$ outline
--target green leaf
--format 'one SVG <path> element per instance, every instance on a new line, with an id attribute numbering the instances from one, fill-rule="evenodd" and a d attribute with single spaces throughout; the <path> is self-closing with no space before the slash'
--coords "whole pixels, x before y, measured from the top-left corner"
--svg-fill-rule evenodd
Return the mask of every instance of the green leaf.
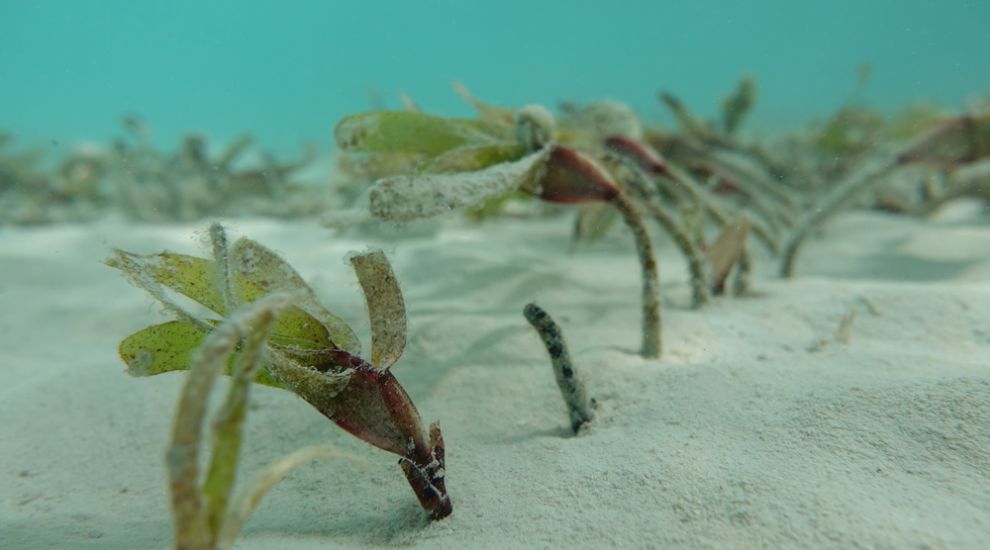
<path id="1" fill-rule="evenodd" d="M 183 321 L 172 321 L 148 327 L 129 336 L 122 341 L 119 347 L 119 355 L 126 365 L 128 374 L 132 376 L 151 376 L 174 371 L 189 370 L 192 357 L 206 339 L 207 333 L 191 323 Z M 281 387 L 264 368 L 257 373 L 254 382 L 276 387 Z M 228 374 L 231 368 L 228 364 Z"/>
<path id="2" fill-rule="evenodd" d="M 357 356 L 360 352 L 360 342 L 347 324 L 320 304 L 312 290 L 291 266 L 271 250 L 250 239 L 242 238 L 235 243 L 230 252 L 231 277 L 234 283 L 235 299 L 241 303 L 251 302 L 264 295 L 279 292 L 290 292 L 293 296 L 293 307 L 288 308 L 278 319 L 270 339 L 272 344 L 307 350 L 342 349 Z"/>
<path id="3" fill-rule="evenodd" d="M 185 296 L 221 315 L 226 315 L 217 269 L 213 261 L 188 255 L 166 252 L 143 256 L 118 249 L 114 251 L 114 256 L 107 260 L 107 265 L 123 271 L 132 279 L 138 281 L 148 278 L 161 285 Z"/>
<path id="4" fill-rule="evenodd" d="M 444 118 L 411 111 L 372 111 L 349 116 L 341 120 L 334 129 L 334 137 L 339 148 L 344 151 L 378 153 L 388 152 L 417 153 L 435 156 L 465 145 L 478 145 L 502 141 L 499 128 L 483 121 L 464 119 Z"/>
<path id="5" fill-rule="evenodd" d="M 427 173 L 452 173 L 477 171 L 494 165 L 517 160 L 523 157 L 527 152 L 523 146 L 513 143 L 500 143 L 486 145 L 461 147 L 444 153 L 427 164 L 423 171 Z"/>
<path id="6" fill-rule="evenodd" d="M 206 338 L 206 333 L 190 323 L 182 321 L 173 321 L 146 328 L 129 336 L 120 343 L 119 354 L 127 366 L 127 373 L 133 376 L 151 376 L 172 371 L 189 369 L 191 356 Z"/>

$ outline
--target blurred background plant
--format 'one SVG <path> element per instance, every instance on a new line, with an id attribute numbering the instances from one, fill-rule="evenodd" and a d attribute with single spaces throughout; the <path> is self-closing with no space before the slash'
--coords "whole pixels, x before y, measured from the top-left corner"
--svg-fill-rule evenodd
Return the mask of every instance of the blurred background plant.
<path id="1" fill-rule="evenodd" d="M 139 222 L 167 222 L 188 221 L 220 216 L 255 215 L 275 217 L 315 215 L 329 206 L 323 175 L 303 173 L 313 167 L 318 157 L 315 146 L 307 146 L 297 160 L 284 161 L 254 145 L 254 138 L 247 133 L 220 147 L 212 146 L 202 134 L 190 133 L 183 138 L 176 151 L 167 151 L 152 146 L 146 126 L 136 116 L 123 117 L 124 135 L 107 146 L 87 144 L 76 147 L 62 158 L 49 158 L 42 147 L 17 148 L 10 133 L 0 135 L 0 224 L 21 225 L 88 221 L 111 213 Z"/>

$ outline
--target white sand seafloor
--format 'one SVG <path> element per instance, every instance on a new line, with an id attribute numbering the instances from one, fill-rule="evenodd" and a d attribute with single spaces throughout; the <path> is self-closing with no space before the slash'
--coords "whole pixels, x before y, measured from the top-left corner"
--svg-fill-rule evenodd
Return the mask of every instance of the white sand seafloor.
<path id="1" fill-rule="evenodd" d="M 331 444 L 361 458 L 363 465 L 341 460 L 308 464 L 281 483 L 262 503 L 240 539 L 238 548 L 464 548 L 871 547 L 990 548 L 990 214 L 976 203 L 960 202 L 928 220 L 856 211 L 839 217 L 806 246 L 793 281 L 776 278 L 776 264 L 761 253 L 755 295 L 691 311 L 684 263 L 669 242 L 658 242 L 664 300 L 664 357 L 657 362 L 638 358 L 640 277 L 629 236 L 620 231 L 568 255 L 570 219 L 498 220 L 475 226 L 456 217 L 442 221 L 437 233 L 396 239 L 359 233 L 338 236 L 312 222 L 230 221 L 231 236 L 248 236 L 278 251 L 311 283 L 326 305 L 351 323 L 367 343 L 368 322 L 359 288 L 344 256 L 369 246 L 384 247 L 401 282 L 409 312 L 409 346 L 394 371 L 427 421 L 440 420 L 447 446 L 447 481 L 455 512 L 446 520 L 428 524 L 394 457 L 357 440 L 286 391 L 254 387 L 241 479 L 276 457 L 307 444 Z M 168 548 L 172 537 L 162 458 L 183 373 L 138 379 L 126 376 L 115 350 L 121 338 L 163 317 L 149 296 L 100 263 L 114 246 L 145 253 L 169 249 L 199 253 L 205 225 L 135 226 L 112 220 L 91 224 L 0 231 L 0 548 Z M 596 419 L 577 437 L 572 436 L 545 350 L 520 312 L 534 299 L 561 323 L 577 366 L 599 404 Z M 841 320 L 855 310 L 847 344 L 835 339 Z"/>

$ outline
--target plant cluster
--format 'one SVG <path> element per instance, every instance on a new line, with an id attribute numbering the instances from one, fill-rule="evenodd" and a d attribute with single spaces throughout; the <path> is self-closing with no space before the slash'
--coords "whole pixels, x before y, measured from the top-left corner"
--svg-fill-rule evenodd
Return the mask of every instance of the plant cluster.
<path id="1" fill-rule="evenodd" d="M 381 250 L 351 256 L 350 260 L 366 297 L 372 331 L 370 362 L 360 357 L 360 343 L 348 325 L 318 302 L 313 292 L 291 266 L 267 248 L 244 237 L 229 246 L 222 226 L 214 224 L 210 231 L 214 257 L 203 258 L 168 252 L 143 256 L 119 250 L 106 262 L 157 299 L 176 319 L 149 327 L 126 338 L 120 345 L 120 355 L 132 376 L 148 376 L 192 368 L 173 433 L 186 435 L 169 452 L 168 461 L 173 480 L 173 508 L 180 540 L 190 507 L 201 508 L 199 500 L 210 500 L 208 516 L 222 517 L 236 467 L 240 422 L 245 414 L 246 386 L 253 382 L 285 389 L 297 395 L 346 431 L 371 444 L 400 456 L 399 464 L 422 506 L 437 520 L 450 514 L 452 507 L 446 491 L 444 444 L 438 423 L 424 430 L 417 408 L 389 370 L 403 353 L 406 341 L 405 305 L 392 269 Z M 223 468 L 222 481 L 205 480 L 201 494 L 196 489 L 199 475 L 195 465 L 202 417 L 212 380 L 224 370 L 233 376 L 231 395 L 239 395 L 237 408 L 225 414 L 216 429 L 214 468 Z M 199 316 L 182 307 L 179 296 L 196 303 L 207 312 Z M 175 495 L 176 482 L 187 487 Z M 196 412 L 189 417 L 183 411 L 190 408 Z M 225 361 L 232 350 L 233 360 Z M 229 437 L 237 441 L 223 443 Z"/>
<path id="2" fill-rule="evenodd" d="M 676 132 L 643 124 L 630 109 L 611 100 L 588 105 L 562 104 L 557 118 L 538 105 L 514 109 L 487 105 L 458 84 L 457 89 L 479 113 L 477 119 L 454 119 L 425 114 L 418 107 L 405 111 L 375 111 L 344 118 L 335 129 L 343 170 L 369 187 L 370 214 L 397 223 L 461 208 L 475 208 L 490 213 L 521 193 L 556 202 L 581 203 L 575 225 L 575 240 L 600 237 L 620 210 L 604 207 L 602 196 L 587 194 L 589 178 L 609 182 L 632 207 L 654 219 L 687 259 L 695 306 L 705 304 L 711 295 L 725 292 L 730 271 L 735 268 L 734 292 L 741 295 L 749 289 L 752 263 L 748 234 L 779 262 L 782 275 L 793 274 L 797 252 L 806 237 L 828 219 L 867 195 L 879 209 L 926 214 L 948 201 L 963 196 L 989 198 L 990 107 L 977 105 L 963 115 L 949 116 L 933 106 L 914 104 L 887 118 L 864 104 L 859 98 L 870 73 L 865 69 L 850 100 L 823 124 L 769 146 L 741 137 L 740 129 L 757 99 L 756 80 L 745 76 L 723 101 L 718 119 L 699 119 L 674 93 L 660 92 L 658 97 L 680 125 Z M 519 163 L 540 150 L 562 148 L 596 168 L 566 174 L 568 185 L 556 184 L 548 195 L 540 185 L 546 163 L 535 162 L 536 171 L 501 174 L 498 185 L 471 185 L 479 179 Z M 905 181 L 918 192 L 905 203 L 881 192 Z M 374 173 L 351 170 L 356 166 L 377 166 L 384 171 Z M 719 236 L 706 238 L 705 229 L 713 224 Z"/>
<path id="3" fill-rule="evenodd" d="M 327 194 L 323 188 L 302 183 L 297 174 L 315 161 L 316 151 L 310 146 L 298 160 L 283 162 L 267 152 L 252 150 L 253 138 L 249 135 L 240 136 L 215 153 L 205 137 L 195 133 L 186 135 L 173 153 L 152 146 L 147 129 L 135 117 L 124 118 L 125 135 L 108 147 L 89 146 L 76 149 L 62 158 L 50 161 L 44 149 L 15 150 L 10 135 L 0 133 L 0 224 L 18 225 L 86 221 L 114 211 L 134 221 L 151 222 L 199 220 L 208 217 L 252 214 L 283 217 L 318 213 L 327 207 Z"/>
<path id="4" fill-rule="evenodd" d="M 832 118 L 805 134 L 771 148 L 741 137 L 741 129 L 757 98 L 756 80 L 744 76 L 723 101 L 717 119 L 702 120 L 671 92 L 657 95 L 679 123 L 676 132 L 643 124 L 629 107 L 608 100 L 588 105 L 562 104 L 556 116 L 542 106 L 496 107 L 480 101 L 458 84 L 455 89 L 476 109 L 477 118 L 452 118 L 425 113 L 407 96 L 404 111 L 370 111 L 345 117 L 334 128 L 341 170 L 351 187 L 366 187 L 364 211 L 350 218 L 401 223 L 463 209 L 479 220 L 518 200 L 569 206 L 576 210 L 572 244 L 600 237 L 615 220 L 622 220 L 633 238 L 642 273 L 642 357 L 662 357 L 659 272 L 647 219 L 652 219 L 686 259 L 694 306 L 701 307 L 719 295 L 749 293 L 754 260 L 750 235 L 767 256 L 779 259 L 782 276 L 793 274 L 798 251 L 808 235 L 860 197 L 879 190 L 895 176 L 915 167 L 944 178 L 936 190 L 928 180 L 923 201 L 900 210 L 922 212 L 957 196 L 990 196 L 990 108 L 949 118 L 918 106 L 888 119 L 853 101 L 841 108 Z M 251 381 L 292 391 L 348 432 L 400 457 L 399 464 L 418 499 L 432 519 L 444 518 L 453 508 L 446 490 L 444 444 L 437 423 L 424 430 L 416 407 L 389 371 L 405 348 L 405 309 L 395 276 L 381 251 L 350 258 L 367 300 L 373 336 L 370 362 L 361 358 L 358 339 L 343 321 L 318 303 L 313 292 L 286 262 L 256 242 L 244 238 L 229 246 L 222 227 L 212 226 L 213 258 L 198 258 L 168 252 L 144 257 L 118 250 L 109 262 L 162 303 L 176 319 L 140 331 L 121 342 L 120 352 L 131 374 L 142 376 L 191 369 L 180 405 L 168 459 L 178 540 L 199 548 L 227 546 L 264 490 L 246 489 L 248 496 L 231 498 L 248 387 Z M 545 345 L 575 434 L 594 419 L 595 403 L 577 374 L 560 328 L 544 310 L 531 303 L 522 311 Z M 210 470 L 203 481 L 196 467 L 209 386 L 224 371 L 233 377 L 227 402 L 219 413 Z M 178 156 L 165 164 L 204 177 L 197 167 L 227 166 L 247 143 L 237 142 L 217 159 L 207 160 L 201 143 L 188 140 Z M 265 488 L 300 462 L 332 452 L 307 449 L 268 473 Z M 236 200 L 247 187 L 222 189 L 208 181 L 199 183 L 218 204 Z M 133 166 L 157 166 L 138 147 L 123 153 Z M 29 161 L 0 166 L 20 178 L 36 177 Z M 196 316 L 180 306 L 176 295 L 190 299 L 210 313 Z M 244 176 L 262 195 L 271 191 L 267 180 Z M 154 179 L 154 167 L 142 179 Z"/>

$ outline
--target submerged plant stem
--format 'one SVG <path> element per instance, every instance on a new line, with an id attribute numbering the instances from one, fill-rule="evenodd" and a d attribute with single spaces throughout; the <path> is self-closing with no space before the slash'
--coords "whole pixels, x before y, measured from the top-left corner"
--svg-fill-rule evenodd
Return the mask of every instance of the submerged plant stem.
<path id="1" fill-rule="evenodd" d="M 557 383 L 568 410 L 572 430 L 577 433 L 582 425 L 593 419 L 592 405 L 593 401 L 588 398 L 583 384 L 577 377 L 562 332 L 554 320 L 542 308 L 531 302 L 524 307 L 524 316 L 537 332 L 542 340 L 549 354 Z"/>
<path id="2" fill-rule="evenodd" d="M 181 394 L 166 462 L 169 478 L 177 548 L 194 550 L 210 548 L 215 541 L 203 500 L 204 496 L 212 500 L 210 487 L 199 487 L 199 455 L 204 421 L 210 392 L 214 383 L 226 367 L 228 358 L 243 337 L 248 336 L 258 343 L 258 350 L 267 337 L 278 313 L 287 305 L 285 296 L 277 295 L 257 301 L 232 317 L 211 333 L 200 349 L 192 365 Z M 215 459 L 233 449 L 235 458 L 239 445 L 239 434 L 219 433 L 214 455 Z M 249 363 L 261 361 L 260 353 L 247 351 L 239 362 L 240 371 L 246 375 L 256 370 L 257 366 Z M 232 388 L 227 403 L 240 401 L 240 396 L 232 395 L 239 391 Z M 227 424 L 226 429 L 239 431 L 240 424 L 235 418 L 233 428 Z M 229 495 L 229 485 L 222 488 L 224 503 Z M 229 483 L 233 482 L 232 468 Z"/>
<path id="3" fill-rule="evenodd" d="M 899 165 L 889 160 L 869 166 L 856 172 L 843 182 L 836 186 L 816 204 L 806 216 L 800 220 L 785 248 L 783 253 L 780 272 L 782 277 L 789 278 L 793 276 L 798 252 L 804 241 L 811 232 L 815 230 L 852 201 L 860 194 L 882 181 L 883 176 Z"/>
<path id="4" fill-rule="evenodd" d="M 643 310 L 641 355 L 646 358 L 658 358 L 662 351 L 661 322 L 661 308 L 659 296 L 659 274 L 651 239 L 641 216 L 632 201 L 623 193 L 619 193 L 609 201 L 618 211 L 633 234 L 642 273 L 642 306 Z"/>
<path id="5" fill-rule="evenodd" d="M 702 255 L 688 234 L 672 215 L 668 213 L 658 201 L 652 186 L 641 171 L 630 167 L 631 176 L 626 180 L 627 185 L 640 199 L 650 214 L 672 238 L 687 260 L 692 289 L 692 302 L 695 309 L 709 302 L 711 298 L 704 262 Z"/>
<path id="6" fill-rule="evenodd" d="M 718 224 L 720 228 L 731 222 L 731 216 L 727 213 L 716 203 L 716 199 L 698 182 L 690 174 L 670 163 L 667 168 L 668 181 L 672 182 L 690 198 L 702 205 L 712 219 Z M 776 255 L 779 251 L 779 244 L 772 234 L 772 232 L 762 224 L 754 220 L 751 228 L 755 236 L 763 242 L 772 254 Z"/>
<path id="7" fill-rule="evenodd" d="M 214 439 L 212 456 L 207 476 L 203 484 L 203 492 L 207 500 L 207 522 L 214 544 L 222 526 L 236 477 L 242 443 L 242 427 L 247 411 L 248 399 L 251 385 L 258 372 L 262 368 L 265 344 L 279 312 L 288 305 L 288 296 L 276 294 L 268 297 L 258 305 L 258 314 L 258 319 L 250 325 L 250 332 L 242 336 L 240 354 L 236 359 L 227 396 L 213 423 Z"/>

